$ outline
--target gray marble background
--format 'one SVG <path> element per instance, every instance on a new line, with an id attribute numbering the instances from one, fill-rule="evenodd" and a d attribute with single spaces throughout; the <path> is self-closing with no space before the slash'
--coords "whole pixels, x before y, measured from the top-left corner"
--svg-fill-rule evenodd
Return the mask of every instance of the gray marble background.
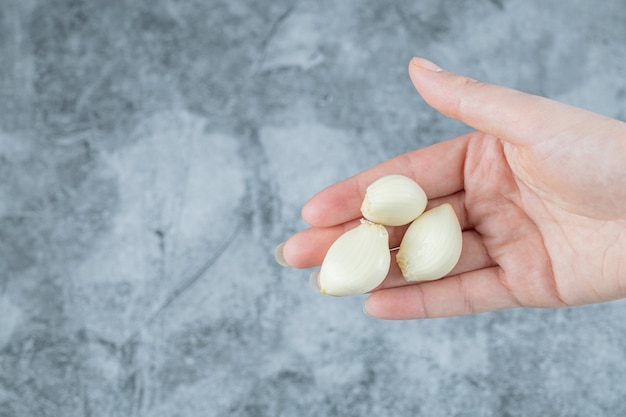
<path id="1" fill-rule="evenodd" d="M 626 3 L 622 0 L 593 1 L 495 0 L 330 1 L 174 0 L 0 0 L 0 416 L 504 416 L 618 416 L 626 414 L 626 302 L 557 310 L 513 310 L 459 318 L 406 322 L 380 322 L 362 315 L 360 297 L 335 299 L 317 294 L 308 287 L 309 271 L 282 269 L 273 260 L 273 247 L 304 226 L 298 214 L 303 203 L 319 189 L 400 153 L 467 132 L 467 128 L 434 112 L 415 93 L 405 70 L 412 55 L 429 57 L 447 69 L 572 103 L 612 117 L 626 119 Z"/>

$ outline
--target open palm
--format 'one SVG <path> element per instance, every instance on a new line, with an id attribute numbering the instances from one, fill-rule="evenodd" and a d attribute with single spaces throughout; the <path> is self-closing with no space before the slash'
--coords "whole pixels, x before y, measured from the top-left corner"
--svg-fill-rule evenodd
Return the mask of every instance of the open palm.
<path id="1" fill-rule="evenodd" d="M 424 99 L 436 109 L 477 129 L 472 133 L 397 157 L 326 189 L 314 196 L 303 208 L 303 217 L 312 227 L 291 237 L 284 246 L 284 257 L 294 267 L 312 267 L 320 264 L 328 247 L 345 230 L 354 226 L 360 216 L 359 208 L 367 185 L 385 174 L 398 173 L 412 177 L 425 189 L 432 207 L 447 201 L 453 205 L 463 228 L 463 251 L 458 264 L 448 276 L 440 280 L 416 284 L 405 282 L 394 262 L 386 280 L 365 302 L 366 311 L 375 317 L 398 319 L 450 316 L 523 306 L 534 307 L 556 307 L 600 302 L 626 297 L 626 124 L 584 110 L 498 86 L 485 84 L 441 70 L 428 61 L 416 58 L 409 65 L 411 78 Z M 390 245 L 397 246 L 405 228 L 390 228 Z"/>

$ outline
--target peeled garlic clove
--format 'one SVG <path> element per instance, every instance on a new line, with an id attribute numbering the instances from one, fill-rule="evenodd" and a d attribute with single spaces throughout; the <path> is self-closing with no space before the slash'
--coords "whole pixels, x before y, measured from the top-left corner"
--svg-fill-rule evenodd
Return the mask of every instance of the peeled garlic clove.
<path id="1" fill-rule="evenodd" d="M 384 226 L 363 220 L 359 226 L 343 234 L 335 241 L 328 251 L 322 264 L 319 276 L 319 285 L 321 293 L 338 296 L 363 294 L 372 290 L 382 282 L 388 273 L 391 260 L 388 243 L 388 233 Z"/>
<path id="2" fill-rule="evenodd" d="M 364 217 L 372 222 L 390 226 L 398 226 L 408 224 L 422 214 L 427 204 L 427 196 L 421 187 L 414 181 L 406 176 L 394 174 L 382 177 L 375 181 L 367 188 L 365 197 L 361 207 L 361 211 Z"/>
<path id="3" fill-rule="evenodd" d="M 400 248 L 396 256 L 396 260 L 406 280 L 411 281 L 427 281 L 441 278 L 450 272 L 459 260 L 462 246 L 462 231 L 457 217 L 451 205 L 446 203 L 425 212 L 412 223 L 407 230 L 401 243 Z"/>

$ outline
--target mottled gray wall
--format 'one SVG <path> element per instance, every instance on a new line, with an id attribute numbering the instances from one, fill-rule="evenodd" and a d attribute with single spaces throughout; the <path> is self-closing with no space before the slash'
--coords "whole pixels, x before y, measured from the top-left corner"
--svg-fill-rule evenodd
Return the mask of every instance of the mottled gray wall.
<path id="1" fill-rule="evenodd" d="M 430 110 L 412 88 L 405 69 L 413 54 L 431 58 L 447 69 L 580 105 L 612 117 L 626 119 L 626 3 L 622 0 L 331 1 L 173 0 L 0 0 L 0 416 L 458 416 L 617 416 L 626 414 L 626 304 L 622 302 L 562 310 L 513 310 L 460 318 L 407 322 L 378 322 L 361 314 L 361 297 L 334 299 L 314 293 L 307 284 L 309 271 L 282 269 L 273 261 L 273 247 L 304 226 L 298 215 L 301 205 L 319 189 L 397 154 L 463 133 L 467 128 Z"/>

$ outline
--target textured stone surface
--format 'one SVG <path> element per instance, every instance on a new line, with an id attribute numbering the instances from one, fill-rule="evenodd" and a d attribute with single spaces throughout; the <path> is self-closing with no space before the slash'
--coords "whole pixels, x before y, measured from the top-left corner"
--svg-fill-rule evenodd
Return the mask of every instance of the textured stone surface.
<path id="1" fill-rule="evenodd" d="M 622 0 L 551 2 L 539 0 L 416 1 L 168 0 L 0 0 L 0 416 L 388 416 L 614 416 L 626 414 L 626 303 L 620 302 L 562 310 L 515 310 L 458 318 L 411 322 L 379 322 L 361 315 L 360 298 L 334 299 L 315 294 L 307 285 L 309 271 L 282 270 L 273 260 L 273 247 L 303 226 L 298 213 L 303 203 L 319 189 L 397 154 L 457 135 L 468 129 L 428 108 L 411 87 L 405 69 L 412 55 L 428 56 L 447 69 L 572 103 L 617 118 L 626 119 L 626 9 Z"/>

